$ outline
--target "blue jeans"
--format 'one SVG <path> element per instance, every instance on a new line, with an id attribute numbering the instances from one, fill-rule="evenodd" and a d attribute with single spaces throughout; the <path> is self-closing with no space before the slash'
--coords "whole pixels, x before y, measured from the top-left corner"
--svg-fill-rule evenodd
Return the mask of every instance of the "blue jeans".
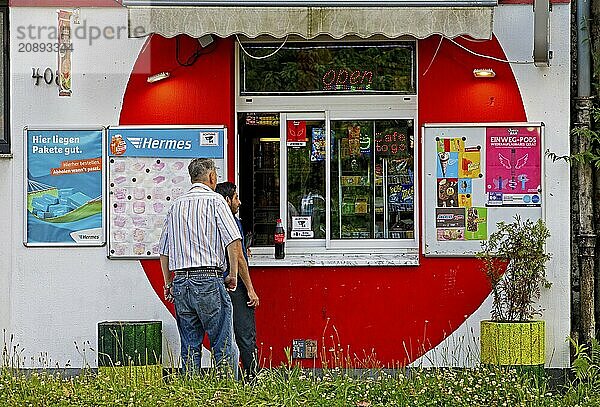
<path id="1" fill-rule="evenodd" d="M 183 371 L 192 373 L 199 372 L 201 365 L 201 355 L 202 343 L 205 332 L 208 334 L 215 363 L 218 368 L 230 368 L 236 380 L 238 376 L 238 370 L 239 352 L 235 340 L 233 329 L 233 309 L 231 300 L 226 290 L 222 279 L 217 277 L 195 276 L 176 276 L 173 283 L 173 293 L 176 312 L 176 318 L 181 344 L 181 355 L 183 363 Z"/>

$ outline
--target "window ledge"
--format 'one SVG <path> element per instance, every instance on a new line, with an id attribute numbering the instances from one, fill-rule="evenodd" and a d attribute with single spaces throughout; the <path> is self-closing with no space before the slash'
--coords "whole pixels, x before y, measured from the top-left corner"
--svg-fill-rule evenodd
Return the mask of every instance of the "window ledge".
<path id="1" fill-rule="evenodd" d="M 249 260 L 250 267 L 256 266 L 263 267 L 287 267 L 291 266 L 310 267 L 330 267 L 375 266 L 379 267 L 392 266 L 419 266 L 419 253 L 372 254 L 286 254 L 285 259 L 275 259 L 272 253 L 270 254 L 254 254 Z"/>

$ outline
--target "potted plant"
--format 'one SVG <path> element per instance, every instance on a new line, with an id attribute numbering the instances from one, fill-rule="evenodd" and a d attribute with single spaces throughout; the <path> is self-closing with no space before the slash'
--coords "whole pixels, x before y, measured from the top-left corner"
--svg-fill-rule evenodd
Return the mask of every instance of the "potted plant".
<path id="1" fill-rule="evenodd" d="M 550 235 L 548 229 L 542 220 L 533 221 L 529 219 L 523 221 L 517 214 L 512 222 L 497 222 L 497 231 L 491 233 L 487 241 L 482 242 L 482 249 L 476 256 L 483 261 L 483 269 L 492 287 L 493 301 L 490 321 L 481 321 L 481 362 L 485 364 L 516 366 L 536 366 L 543 370 L 545 359 L 545 330 L 544 321 L 534 320 L 535 316 L 541 315 L 541 308 L 536 305 L 542 287 L 549 288 L 551 283 L 546 279 L 546 265 L 551 256 L 545 250 L 546 241 Z"/>

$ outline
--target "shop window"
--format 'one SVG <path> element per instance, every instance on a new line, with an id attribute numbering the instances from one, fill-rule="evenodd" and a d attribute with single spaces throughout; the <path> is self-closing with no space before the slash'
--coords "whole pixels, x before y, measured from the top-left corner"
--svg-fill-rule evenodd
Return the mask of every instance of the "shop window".
<path id="1" fill-rule="evenodd" d="M 240 135 L 240 159 L 239 166 L 240 172 L 239 193 L 242 203 L 240 210 L 240 215 L 244 228 L 248 235 L 247 244 L 253 246 L 273 246 L 274 232 L 276 222 L 280 215 L 279 194 L 280 196 L 279 163 L 280 154 L 279 113 L 254 114 L 240 114 L 238 124 L 238 128 Z"/>
<path id="2" fill-rule="evenodd" d="M 346 250 L 369 247 L 373 248 L 412 247 L 415 243 L 414 138 L 413 119 L 340 120 L 330 119 L 323 113 L 240 113 L 238 122 L 241 217 L 247 232 L 253 232 L 252 247 L 273 246 L 273 234 L 277 219 L 282 218 L 287 228 L 288 249 L 309 247 Z M 399 242 L 391 246 L 383 240 Z"/>
<path id="3" fill-rule="evenodd" d="M 326 239 L 326 234 L 326 150 L 325 120 L 302 120 L 301 116 L 296 120 L 288 114 L 286 118 L 286 144 L 287 178 L 286 182 L 287 208 L 287 227 L 289 239 Z"/>
<path id="4" fill-rule="evenodd" d="M 2 51 L 0 65 L 0 154 L 6 154 L 10 153 L 9 120 L 8 121 L 9 105 L 8 99 L 9 95 L 8 87 L 9 81 L 8 69 L 9 53 L 8 14 L 7 1 L 0 1 L 0 32 L 2 47 Z"/>
<path id="5" fill-rule="evenodd" d="M 331 159 L 332 239 L 414 239 L 414 140 L 412 120 L 383 120 L 345 121 L 331 121 L 331 141 L 333 145 Z"/>
<path id="6" fill-rule="evenodd" d="M 415 50 L 413 42 L 374 43 L 317 43 L 289 43 L 280 48 L 280 44 L 246 43 L 240 48 L 240 95 L 347 94 L 415 94 Z M 269 58 L 259 58 L 269 54 Z"/>

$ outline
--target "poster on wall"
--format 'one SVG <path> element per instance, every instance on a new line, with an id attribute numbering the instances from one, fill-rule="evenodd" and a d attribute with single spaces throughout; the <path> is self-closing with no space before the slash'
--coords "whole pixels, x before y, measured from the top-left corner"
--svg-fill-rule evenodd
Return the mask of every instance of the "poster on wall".
<path id="1" fill-rule="evenodd" d="M 542 145 L 543 125 L 539 123 L 488 123 L 482 124 L 426 124 L 423 128 L 424 185 L 423 192 L 424 255 L 432 256 L 473 255 L 480 250 L 482 244 L 495 229 L 497 221 L 510 221 L 516 213 L 526 219 L 539 219 L 542 215 Z"/>
<path id="2" fill-rule="evenodd" d="M 105 128 L 83 129 L 63 129 L 25 128 L 25 196 L 26 208 L 24 234 L 24 245 L 29 246 L 99 246 L 104 244 L 105 240 L 103 213 L 104 180 L 103 147 Z"/>
<path id="3" fill-rule="evenodd" d="M 288 147 L 305 147 L 307 140 L 306 121 L 302 121 L 288 120 L 287 123 L 286 141 Z"/>
<path id="4" fill-rule="evenodd" d="M 539 127 L 514 127 L 488 128 L 486 132 L 486 182 L 487 206 L 541 206 L 541 136 Z"/>
<path id="5" fill-rule="evenodd" d="M 66 96 L 70 97 L 72 95 L 71 66 L 71 52 L 72 48 L 71 31 L 71 17 L 72 13 L 68 11 L 60 10 L 58 12 L 58 31 L 59 35 L 58 42 L 58 80 L 59 96 Z"/>
<path id="6" fill-rule="evenodd" d="M 154 126 L 150 127 L 129 126 L 125 127 L 109 127 L 107 136 L 108 152 L 108 225 L 109 229 L 108 246 L 108 258 L 158 258 L 159 241 L 166 214 L 173 200 L 189 190 L 191 185 L 188 170 L 191 159 L 201 157 L 214 159 L 217 168 L 218 182 L 225 181 L 226 169 L 225 153 L 226 149 L 226 130 L 225 126 L 171 127 Z"/>

